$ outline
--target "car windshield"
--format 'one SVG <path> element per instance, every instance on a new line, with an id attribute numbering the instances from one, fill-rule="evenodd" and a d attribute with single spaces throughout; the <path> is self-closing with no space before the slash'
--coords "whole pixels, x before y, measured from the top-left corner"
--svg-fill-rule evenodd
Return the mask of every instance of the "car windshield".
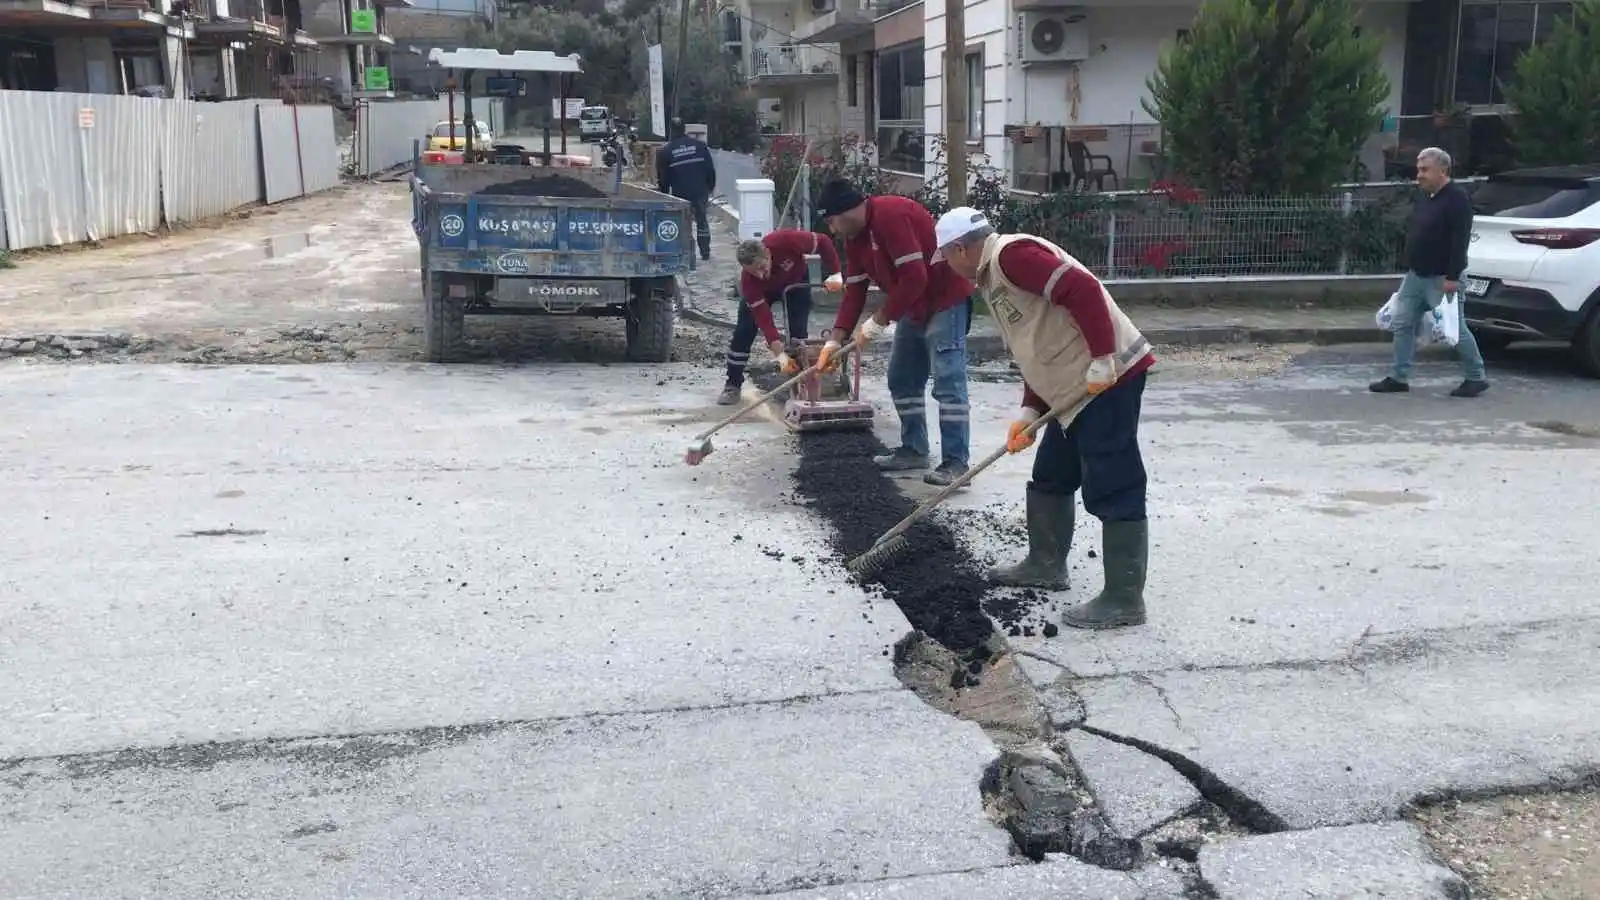
<path id="1" fill-rule="evenodd" d="M 592 121 L 606 119 L 608 111 L 601 106 L 596 108 L 586 108 L 580 111 L 580 119 Z"/>

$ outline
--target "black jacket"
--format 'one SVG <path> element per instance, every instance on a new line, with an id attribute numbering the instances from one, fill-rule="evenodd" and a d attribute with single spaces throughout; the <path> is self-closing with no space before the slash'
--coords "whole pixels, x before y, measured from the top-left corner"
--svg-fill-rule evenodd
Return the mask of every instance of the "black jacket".
<path id="1" fill-rule="evenodd" d="M 707 144 L 685 135 L 670 140 L 659 149 L 656 156 L 658 188 L 663 192 L 687 199 L 701 199 L 709 196 L 715 188 L 716 176 L 713 159 Z"/>
<path id="2" fill-rule="evenodd" d="M 1471 237 L 1473 218 L 1471 200 L 1464 188 L 1451 181 L 1432 196 L 1425 195 L 1417 201 L 1411 220 L 1405 245 L 1404 262 L 1407 270 L 1424 277 L 1443 277 L 1451 281 L 1459 280 L 1467 264 L 1467 252 Z"/>

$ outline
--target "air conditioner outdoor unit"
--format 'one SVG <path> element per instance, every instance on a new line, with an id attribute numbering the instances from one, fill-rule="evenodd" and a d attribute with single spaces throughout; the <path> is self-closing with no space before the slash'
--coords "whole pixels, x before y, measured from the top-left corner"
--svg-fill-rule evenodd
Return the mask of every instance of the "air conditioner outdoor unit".
<path id="1" fill-rule="evenodd" d="M 1024 64 L 1079 62 L 1089 59 L 1089 36 L 1085 12 L 1070 8 L 1022 10 L 1017 15 L 1017 58 Z"/>
<path id="2" fill-rule="evenodd" d="M 811 8 L 814 14 L 825 14 L 834 11 L 836 0 L 811 0 Z"/>

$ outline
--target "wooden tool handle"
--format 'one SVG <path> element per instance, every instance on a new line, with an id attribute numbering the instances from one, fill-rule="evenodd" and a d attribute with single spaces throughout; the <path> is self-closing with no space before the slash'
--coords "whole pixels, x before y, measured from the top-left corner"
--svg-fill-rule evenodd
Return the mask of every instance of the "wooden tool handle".
<path id="1" fill-rule="evenodd" d="M 881 537 L 879 543 L 890 540 L 903 534 L 914 524 L 956 491 L 967 484 L 979 474 L 1008 453 L 1008 445 L 1002 446 L 965 472 L 949 485 L 921 504 L 910 514 Z M 1028 426 L 1023 433 L 1030 436 L 1046 424 L 1055 420 L 1070 410 L 1076 415 L 1094 396 L 1089 394 L 1072 406 L 1063 405 L 1053 408 Z"/>
<path id="2" fill-rule="evenodd" d="M 731 414 L 703 433 L 696 436 L 695 440 L 704 441 L 720 430 L 766 402 L 774 396 L 817 371 L 818 365 L 813 365 L 802 370 L 772 390 L 759 396 L 748 404 Z M 855 349 L 857 343 L 853 341 L 839 350 L 841 355 L 849 352 Z"/>

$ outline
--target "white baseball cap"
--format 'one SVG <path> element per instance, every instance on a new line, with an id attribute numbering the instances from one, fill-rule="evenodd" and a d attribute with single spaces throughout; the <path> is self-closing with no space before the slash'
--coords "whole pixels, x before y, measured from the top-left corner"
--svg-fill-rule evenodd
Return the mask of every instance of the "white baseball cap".
<path id="1" fill-rule="evenodd" d="M 957 240 L 979 229 L 989 227 L 989 222 L 983 213 L 971 207 L 956 207 L 941 215 L 935 226 L 936 250 L 930 259 L 930 263 L 941 261 L 944 257 L 944 249 Z"/>

